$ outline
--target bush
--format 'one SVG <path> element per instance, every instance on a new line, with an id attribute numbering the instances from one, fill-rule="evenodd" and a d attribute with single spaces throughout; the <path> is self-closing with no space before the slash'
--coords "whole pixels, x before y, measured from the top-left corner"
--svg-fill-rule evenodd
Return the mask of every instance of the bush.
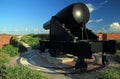
<path id="1" fill-rule="evenodd" d="M 20 49 L 18 51 L 22 53 L 23 52 L 27 51 L 27 48 L 25 46 L 24 47 L 22 43 L 19 43 L 18 48 Z"/>
<path id="2" fill-rule="evenodd" d="M 13 47 L 18 47 L 19 51 L 18 49 L 19 52 L 23 52 L 27 51 L 27 48 L 24 46 L 23 45 L 20 41 L 19 43 L 19 38 L 18 40 L 17 36 L 13 36 L 12 40 L 11 41 L 11 45 L 15 46 Z"/>
<path id="3" fill-rule="evenodd" d="M 14 56 L 18 55 L 19 51 L 18 53 L 18 48 L 15 47 L 11 45 L 6 45 L 8 46 L 4 46 L 2 49 L 3 51 L 7 51 L 5 52 L 11 56 L 11 57 Z"/>
<path id="4" fill-rule="evenodd" d="M 115 68 L 110 68 L 112 69 L 107 69 L 102 71 L 98 77 L 97 79 L 120 79 L 120 70 Z"/>
<path id="5" fill-rule="evenodd" d="M 33 33 L 27 35 L 32 37 L 36 34 Z"/>
<path id="6" fill-rule="evenodd" d="M 37 48 L 35 49 L 39 48 L 39 42 L 40 38 L 36 37 L 33 37 L 33 35 L 26 35 L 22 37 L 21 40 L 22 41 L 23 41 L 29 45 L 33 47 L 31 48 Z"/>
<path id="7" fill-rule="evenodd" d="M 17 66 L 19 65 L 12 67 L 1 66 L 0 68 L 1 72 L 0 74 L 2 79 L 48 79 L 46 76 L 41 73 L 37 71 L 35 71 L 24 66 Z"/>
<path id="8" fill-rule="evenodd" d="M 2 65 L 8 62 L 10 57 L 7 53 L 7 51 L 0 49 L 0 65 Z"/>
<path id="9" fill-rule="evenodd" d="M 115 60 L 120 63 L 120 50 L 117 50 L 116 54 L 115 55 Z"/>
<path id="10" fill-rule="evenodd" d="M 41 40 L 48 40 L 49 38 L 49 34 L 37 34 L 32 36 L 35 37 L 41 38 Z"/>
<path id="11" fill-rule="evenodd" d="M 16 46 L 14 47 L 18 47 L 18 42 L 19 38 L 18 40 L 17 36 L 13 36 L 11 41 L 11 45 Z"/>

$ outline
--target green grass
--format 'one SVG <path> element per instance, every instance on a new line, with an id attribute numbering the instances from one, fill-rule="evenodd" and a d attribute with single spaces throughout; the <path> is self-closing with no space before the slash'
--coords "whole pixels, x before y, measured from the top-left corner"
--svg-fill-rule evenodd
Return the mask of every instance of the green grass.
<path id="1" fill-rule="evenodd" d="M 7 51 L 0 49 L 0 65 L 2 65 L 8 62 L 10 57 L 7 53 Z"/>
<path id="2" fill-rule="evenodd" d="M 31 48 L 39 48 L 39 42 L 40 38 L 36 37 L 33 37 L 33 35 L 26 35 L 22 37 L 21 40 L 22 41 L 23 41 L 29 45 L 33 47 Z"/>
<path id="3" fill-rule="evenodd" d="M 24 66 L 21 66 L 17 65 L 13 67 L 1 66 L 0 67 L 1 72 L 0 75 L 1 78 L 0 79 L 48 79 L 47 76 L 46 76 L 43 74 L 37 71 L 31 69 Z"/>
<path id="4" fill-rule="evenodd" d="M 12 38 L 11 45 L 14 45 L 12 46 L 17 47 L 19 52 L 21 53 L 27 51 L 27 48 L 25 46 L 24 47 L 20 41 L 19 42 L 18 36 L 13 36 Z"/>
<path id="5" fill-rule="evenodd" d="M 13 37 L 12 44 L 13 45 L 9 45 L 5 46 L 1 49 L 0 50 L 0 79 L 48 79 L 46 75 L 42 74 L 42 73 L 31 69 L 27 67 L 21 65 L 11 66 L 6 66 L 6 62 L 7 64 L 10 58 L 11 57 L 15 56 L 19 54 L 19 52 L 18 47 L 20 50 L 20 43 L 18 42 L 18 38 L 17 37 Z M 21 48 L 22 50 L 22 45 Z"/>
<path id="6" fill-rule="evenodd" d="M 49 40 L 49 34 L 35 34 L 37 35 L 33 35 L 33 37 L 37 37 L 41 39 L 42 40 Z"/>
<path id="7" fill-rule="evenodd" d="M 114 68 L 111 68 L 103 70 L 97 78 L 98 79 L 120 79 L 120 69 Z"/>
<path id="8" fill-rule="evenodd" d="M 14 45 L 8 45 L 6 46 L 5 46 L 1 49 L 4 51 L 12 57 L 18 55 L 19 54 L 18 49 L 19 48 L 12 46 Z"/>

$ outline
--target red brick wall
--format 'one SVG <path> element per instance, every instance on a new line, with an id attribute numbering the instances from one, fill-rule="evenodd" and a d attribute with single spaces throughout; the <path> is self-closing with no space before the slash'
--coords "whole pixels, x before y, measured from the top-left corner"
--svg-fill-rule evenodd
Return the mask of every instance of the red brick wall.
<path id="1" fill-rule="evenodd" d="M 120 34 L 107 34 L 107 40 L 120 40 Z"/>
<path id="2" fill-rule="evenodd" d="M 12 37 L 11 35 L 1 35 L 0 38 L 0 48 L 1 48 L 5 45 L 10 44 L 10 41 Z"/>
<path id="3" fill-rule="evenodd" d="M 99 38 L 99 40 L 103 40 L 103 34 L 97 34 L 97 35 Z"/>
<path id="4" fill-rule="evenodd" d="M 120 34 L 97 34 L 97 35 L 99 38 L 99 40 L 120 40 Z"/>

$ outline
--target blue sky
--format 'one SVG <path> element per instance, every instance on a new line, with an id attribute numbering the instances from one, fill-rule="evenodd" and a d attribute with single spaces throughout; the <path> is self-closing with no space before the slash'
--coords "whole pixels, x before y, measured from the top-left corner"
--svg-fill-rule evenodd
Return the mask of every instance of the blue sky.
<path id="1" fill-rule="evenodd" d="M 20 34 L 35 33 L 45 33 L 49 31 L 46 31 L 42 28 L 43 24 L 47 21 L 58 12 L 65 7 L 73 3 L 78 2 L 82 2 L 86 4 L 89 8 L 90 12 L 90 19 L 86 26 L 90 29 L 94 31 L 95 32 L 109 32 L 120 33 L 120 0 L 0 0 L 0 33 Z"/>

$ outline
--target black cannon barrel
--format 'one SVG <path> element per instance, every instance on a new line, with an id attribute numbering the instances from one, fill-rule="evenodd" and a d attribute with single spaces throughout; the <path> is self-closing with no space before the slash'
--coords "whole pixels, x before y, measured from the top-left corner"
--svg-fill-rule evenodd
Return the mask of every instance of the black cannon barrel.
<path id="1" fill-rule="evenodd" d="M 55 16 L 58 20 L 59 22 L 65 24 L 66 29 L 67 28 L 71 28 L 69 29 L 73 28 L 78 27 L 83 27 L 79 25 L 82 23 L 87 23 L 89 19 L 90 14 L 89 13 L 88 7 L 83 3 L 79 3 L 81 2 L 72 4 L 65 8 L 55 15 Z M 46 29 L 49 29 L 50 25 L 50 21 L 49 21 L 45 23 L 43 27 Z"/>

